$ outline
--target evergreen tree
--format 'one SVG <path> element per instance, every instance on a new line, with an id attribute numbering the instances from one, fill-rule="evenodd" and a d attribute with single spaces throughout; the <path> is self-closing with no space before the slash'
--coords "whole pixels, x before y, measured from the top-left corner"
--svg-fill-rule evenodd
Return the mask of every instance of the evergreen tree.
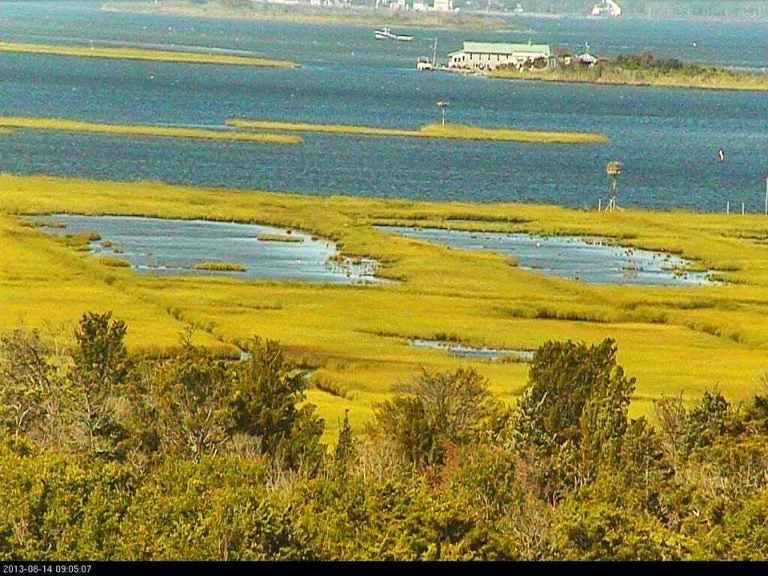
<path id="1" fill-rule="evenodd" d="M 529 382 L 519 401 L 513 423 L 513 444 L 518 451 L 533 458 L 539 468 L 538 477 L 545 494 L 556 499 L 566 490 L 594 479 L 599 464 L 615 463 L 621 450 L 621 442 L 627 427 L 627 410 L 635 382 L 634 378 L 627 378 L 616 360 L 616 347 L 613 340 L 607 339 L 598 345 L 590 346 L 570 342 L 547 342 L 535 352 L 529 375 Z"/>
<path id="2" fill-rule="evenodd" d="M 358 457 L 358 452 L 351 426 L 349 422 L 349 410 L 345 408 L 344 418 L 342 422 L 337 443 L 334 450 L 333 459 L 334 466 L 336 473 L 345 478 L 350 470 L 356 462 Z"/>
<path id="3" fill-rule="evenodd" d="M 290 468 L 297 468 L 303 465 L 311 472 L 316 471 L 323 459 L 325 447 L 319 443 L 325 426 L 323 420 L 314 415 L 314 405 L 297 406 L 305 400 L 306 379 L 301 371 L 288 370 L 281 347 L 275 341 L 255 339 L 248 348 L 249 358 L 234 370 L 233 390 L 231 399 L 237 431 L 259 438 L 263 452 L 279 459 Z"/>
<path id="4" fill-rule="evenodd" d="M 124 392 L 123 387 L 131 370 L 131 363 L 124 341 L 128 327 L 123 320 L 113 320 L 111 311 L 100 314 L 88 312 L 81 317 L 75 332 L 76 345 L 72 354 L 73 364 L 70 393 L 68 400 L 68 410 L 71 423 L 71 442 L 95 454 L 111 456 L 118 442 L 125 437 L 125 432 L 116 415 L 118 401 Z"/>

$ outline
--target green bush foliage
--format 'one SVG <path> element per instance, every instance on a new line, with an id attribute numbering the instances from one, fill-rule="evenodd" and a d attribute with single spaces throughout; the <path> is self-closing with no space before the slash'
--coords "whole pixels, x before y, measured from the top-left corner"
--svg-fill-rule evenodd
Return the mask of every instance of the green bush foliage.
<path id="1" fill-rule="evenodd" d="M 392 399 L 376 406 L 375 419 L 362 438 L 353 431 L 346 412 L 337 443 L 331 451 L 319 441 L 324 427 L 304 398 L 306 380 L 290 366 L 277 342 L 252 340 L 245 361 L 223 360 L 192 344 L 191 331 L 183 333 L 178 347 L 159 358 L 133 358 L 125 347 L 126 324 L 107 313 L 86 313 L 77 325 L 73 349 L 62 349 L 21 328 L 0 337 L 0 559 L 81 560 L 616 560 L 764 559 L 768 553 L 768 403 L 763 395 L 744 405 L 732 406 L 718 391 L 709 391 L 689 409 L 676 397 L 657 402 L 655 422 L 627 417 L 634 382 L 617 363 L 615 341 L 596 343 L 548 342 L 535 353 L 528 384 L 516 408 L 506 409 L 487 392 L 488 382 L 474 370 L 422 374 L 402 385 Z"/>

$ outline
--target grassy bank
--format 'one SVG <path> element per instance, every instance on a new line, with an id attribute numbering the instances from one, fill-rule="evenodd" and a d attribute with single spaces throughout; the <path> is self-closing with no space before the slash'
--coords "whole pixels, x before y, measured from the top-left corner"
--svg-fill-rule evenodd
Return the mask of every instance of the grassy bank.
<path id="1" fill-rule="evenodd" d="M 680 393 L 685 400 L 698 398 L 704 389 L 719 387 L 731 401 L 747 398 L 761 387 L 768 364 L 768 254 L 762 241 L 768 237 L 768 217 L 629 210 L 611 213 L 573 210 L 551 206 L 507 204 L 438 203 L 199 189 L 148 183 L 126 183 L 2 175 L 3 204 L 0 210 L 0 239 L 4 264 L 0 269 L 0 331 L 26 325 L 66 338 L 82 312 L 111 310 L 129 323 L 128 343 L 133 350 L 153 353 L 175 344 L 186 323 L 196 327 L 195 340 L 233 355 L 237 344 L 254 335 L 281 341 L 294 362 L 313 371 L 309 400 L 317 404 L 332 434 L 346 408 L 357 427 L 370 418 L 372 403 L 389 397 L 397 384 L 417 375 L 422 367 L 434 372 L 472 365 L 491 380 L 493 393 L 512 403 L 527 380 L 527 364 L 458 359 L 442 351 L 410 347 L 409 338 L 447 338 L 475 346 L 531 350 L 551 339 L 597 342 L 608 336 L 617 339 L 620 363 L 639 381 L 631 409 L 634 415 L 650 412 L 652 399 Z M 372 256 L 380 261 L 380 273 L 401 282 L 374 286 L 340 286 L 296 282 L 246 281 L 228 277 L 153 277 L 102 264 L 97 259 L 34 227 L 23 226 L 15 215 L 60 213 L 139 215 L 265 223 L 334 239 L 347 256 Z M 627 245 L 678 253 L 704 267 L 722 269 L 728 284 L 690 288 L 590 285 L 522 270 L 499 254 L 451 249 L 377 232 L 372 225 L 385 223 L 487 230 L 614 236 Z"/>
<path id="2" fill-rule="evenodd" d="M 561 82 L 573 82 L 617 85 L 730 90 L 746 90 L 761 91 L 768 90 L 768 75 L 756 76 L 736 73 L 723 69 L 703 68 L 696 72 L 665 71 L 655 70 L 636 70 L 606 67 L 583 68 L 568 67 L 564 68 L 533 70 L 523 70 L 507 69 L 488 71 L 487 75 L 491 77 L 524 80 L 535 80 Z"/>
<path id="3" fill-rule="evenodd" d="M 246 66 L 259 67 L 278 67 L 289 68 L 298 66 L 294 62 L 256 57 L 197 52 L 189 52 L 121 47 L 117 48 L 93 46 L 61 45 L 0 42 L 0 52 L 6 52 L 55 55 L 64 56 L 165 62 Z"/>
<path id="4" fill-rule="evenodd" d="M 411 137 L 474 140 L 529 142 L 536 143 L 564 143 L 568 144 L 589 143 L 604 143 L 609 140 L 605 135 L 590 133 L 533 131 L 509 129 L 486 128 L 454 124 L 428 124 L 416 130 L 372 127 L 352 125 L 296 123 L 235 119 L 229 119 L 224 123 L 235 128 L 295 132 L 307 132 L 394 137 Z"/>
<path id="5" fill-rule="evenodd" d="M 245 142 L 279 144 L 298 144 L 302 141 L 300 137 L 286 135 L 257 133 L 251 132 L 238 132 L 230 130 L 213 130 L 209 129 L 142 125 L 106 124 L 55 118 L 7 117 L 0 117 L 0 130 L 11 128 L 18 129 L 100 133 L 104 134 L 172 138 L 185 138 L 240 141 Z"/>
<path id="6" fill-rule="evenodd" d="M 375 9 L 368 7 L 340 8 L 315 8 L 307 6 L 280 6 L 236 7 L 213 1 L 203 2 L 177 1 L 155 4 L 135 2 L 108 2 L 103 6 L 103 10 L 119 12 L 133 12 L 164 15 L 179 15 L 191 17 L 219 18 L 300 23 L 322 25 L 336 25 L 370 27 L 379 27 L 386 23 L 393 27 L 406 26 L 424 28 L 457 28 L 473 30 L 507 30 L 511 28 L 523 30 L 522 26 L 511 27 L 505 19 L 491 16 L 410 11 L 397 11 L 386 8 Z"/>

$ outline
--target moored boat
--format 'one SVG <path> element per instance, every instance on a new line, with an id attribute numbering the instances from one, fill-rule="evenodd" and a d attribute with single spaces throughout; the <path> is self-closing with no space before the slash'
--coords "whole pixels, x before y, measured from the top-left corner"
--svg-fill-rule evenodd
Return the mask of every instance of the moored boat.
<path id="1" fill-rule="evenodd" d="M 393 33 L 388 26 L 383 27 L 385 28 L 374 30 L 374 38 L 378 40 L 413 41 L 413 36 L 408 35 L 404 35 Z"/>
<path id="2" fill-rule="evenodd" d="M 433 56 L 431 61 L 426 57 L 418 57 L 417 62 L 417 70 L 424 71 L 432 71 L 436 66 L 436 50 L 437 40 L 436 36 L 434 40 L 433 51 Z"/>
<path id="3" fill-rule="evenodd" d="M 417 70 L 424 71 L 429 71 L 433 70 L 433 65 L 429 58 L 425 57 L 419 57 L 417 60 Z"/>

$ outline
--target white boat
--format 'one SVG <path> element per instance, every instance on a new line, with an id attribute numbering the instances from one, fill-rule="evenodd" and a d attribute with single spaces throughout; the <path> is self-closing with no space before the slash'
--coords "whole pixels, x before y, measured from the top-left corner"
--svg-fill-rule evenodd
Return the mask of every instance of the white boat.
<path id="1" fill-rule="evenodd" d="M 614 17 L 622 16 L 622 8 L 613 0 L 602 0 L 594 5 L 591 12 L 591 16 L 596 17 L 607 15 Z"/>
<path id="2" fill-rule="evenodd" d="M 413 36 L 408 35 L 394 34 L 387 25 L 382 29 L 378 29 L 374 31 L 374 38 L 377 40 L 384 40 L 407 41 L 413 41 Z"/>
<path id="3" fill-rule="evenodd" d="M 419 57 L 417 60 L 417 70 L 424 71 L 429 71 L 433 70 L 433 65 L 429 58 L 425 57 Z"/>
<path id="4" fill-rule="evenodd" d="M 433 51 L 433 56 L 431 62 L 428 57 L 418 57 L 417 62 L 417 70 L 424 71 L 432 71 L 436 66 L 436 44 L 437 40 L 436 36 L 434 40 Z"/>

